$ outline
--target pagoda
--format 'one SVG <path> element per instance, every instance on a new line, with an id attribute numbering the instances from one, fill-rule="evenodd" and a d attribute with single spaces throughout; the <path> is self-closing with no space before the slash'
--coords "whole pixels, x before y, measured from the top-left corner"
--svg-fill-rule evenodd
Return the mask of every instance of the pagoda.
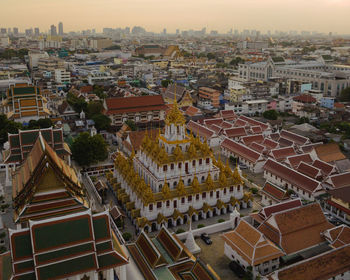
<path id="1" fill-rule="evenodd" d="M 147 130 L 141 145 L 141 149 L 127 158 L 121 152 L 117 156 L 115 162 L 115 177 L 118 182 L 116 191 L 118 199 L 132 218 L 137 228 L 147 231 L 159 230 L 163 224 L 167 227 L 175 226 L 186 222 L 190 219 L 194 220 L 203 219 L 233 211 L 235 207 L 246 207 L 251 205 L 252 196 L 243 193 L 243 180 L 238 168 L 232 171 L 228 164 L 224 164 L 220 159 L 216 160 L 206 141 L 202 142 L 186 131 L 184 116 L 179 109 L 175 98 L 172 108 L 166 117 L 164 134 L 160 130 L 157 139 L 153 142 L 148 135 Z"/>

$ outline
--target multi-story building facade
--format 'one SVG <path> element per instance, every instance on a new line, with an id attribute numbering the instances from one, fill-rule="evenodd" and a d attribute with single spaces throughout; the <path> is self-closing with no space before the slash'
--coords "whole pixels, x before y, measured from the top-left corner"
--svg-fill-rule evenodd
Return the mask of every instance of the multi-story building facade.
<path id="1" fill-rule="evenodd" d="M 202 100 L 210 102 L 211 106 L 215 108 L 218 108 L 220 105 L 220 97 L 221 93 L 217 90 L 211 88 L 205 87 L 200 87 L 199 90 L 199 100 Z"/>
<path id="2" fill-rule="evenodd" d="M 57 83 L 64 84 L 70 84 L 71 81 L 70 72 L 69 72 L 64 69 L 56 69 L 55 72 L 55 79 Z"/>
<path id="3" fill-rule="evenodd" d="M 248 79 L 269 81 L 270 78 L 276 77 L 285 78 L 306 83 L 311 83 L 313 89 L 320 90 L 324 96 L 338 96 L 343 89 L 350 86 L 350 66 L 332 64 L 320 58 L 318 61 L 302 61 L 298 62 L 290 60 L 286 60 L 281 57 L 273 57 L 264 62 L 253 63 L 249 64 L 239 64 L 239 73 L 241 78 Z"/>
<path id="4" fill-rule="evenodd" d="M 140 150 L 128 159 L 121 154 L 117 155 L 115 176 L 120 186 L 116 191 L 118 195 L 118 199 L 122 202 L 138 228 L 150 231 L 159 229 L 163 223 L 168 227 L 182 224 L 190 219 L 195 220 L 208 218 L 215 214 L 219 215 L 231 211 L 236 207 L 244 207 L 251 206 L 252 198 L 250 193 L 243 193 L 243 181 L 237 167 L 233 173 L 227 163 L 226 167 L 220 160 L 216 161 L 206 143 L 202 143 L 199 139 L 188 135 L 185 130 L 185 120 L 175 102 L 173 108 L 165 120 L 166 124 L 164 134 L 159 133 L 156 141 L 151 141 L 147 134 L 143 140 Z"/>
<path id="5" fill-rule="evenodd" d="M 54 73 L 56 69 L 64 69 L 64 63 L 61 59 L 53 57 L 48 57 L 46 58 L 40 58 L 38 62 L 38 70 L 41 71 L 49 71 L 52 73 Z"/>

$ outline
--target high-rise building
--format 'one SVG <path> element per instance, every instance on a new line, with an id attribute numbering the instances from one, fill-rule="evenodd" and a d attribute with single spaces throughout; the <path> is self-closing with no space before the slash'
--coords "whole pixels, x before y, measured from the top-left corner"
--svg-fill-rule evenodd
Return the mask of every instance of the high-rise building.
<path id="1" fill-rule="evenodd" d="M 178 29 L 176 29 L 176 35 L 179 35 L 180 34 L 180 30 Z"/>
<path id="2" fill-rule="evenodd" d="M 25 32 L 26 36 L 28 36 L 28 37 L 33 35 L 33 30 L 31 27 L 30 29 L 26 29 Z"/>
<path id="3" fill-rule="evenodd" d="M 167 33 L 167 29 L 165 27 L 163 30 L 163 35 L 166 35 Z"/>
<path id="4" fill-rule="evenodd" d="M 5 28 L 1 28 L 0 31 L 1 34 L 6 34 L 7 33 L 7 29 Z"/>
<path id="5" fill-rule="evenodd" d="M 34 29 L 34 32 L 35 36 L 39 36 L 40 35 L 40 31 L 38 27 Z"/>
<path id="6" fill-rule="evenodd" d="M 62 36 L 64 34 L 63 29 L 63 23 L 61 22 L 59 22 L 58 27 L 59 35 Z"/>
<path id="7" fill-rule="evenodd" d="M 51 25 L 50 30 L 51 37 L 52 36 L 57 36 L 57 29 L 55 25 Z"/>
<path id="8" fill-rule="evenodd" d="M 13 28 L 13 33 L 14 35 L 18 35 L 19 31 L 18 33 L 18 28 L 16 27 Z"/>

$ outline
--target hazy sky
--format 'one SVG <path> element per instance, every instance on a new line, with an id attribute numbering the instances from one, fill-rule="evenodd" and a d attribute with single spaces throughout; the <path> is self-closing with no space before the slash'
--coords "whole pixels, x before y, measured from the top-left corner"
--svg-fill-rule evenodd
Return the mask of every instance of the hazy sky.
<path id="1" fill-rule="evenodd" d="M 19 27 L 21 31 L 30 27 L 37 27 L 46 32 L 51 24 L 57 25 L 59 21 L 63 22 L 65 31 L 96 28 L 97 31 L 101 31 L 103 27 L 122 27 L 140 25 L 151 31 L 159 32 L 164 28 L 173 33 L 177 28 L 182 29 L 200 29 L 205 26 L 208 30 L 217 30 L 221 32 L 227 32 L 230 28 L 237 29 L 255 29 L 263 31 L 272 30 L 303 30 L 327 32 L 350 33 L 350 22 L 349 18 L 350 6 L 350 0 L 0 0 L 0 27 Z"/>

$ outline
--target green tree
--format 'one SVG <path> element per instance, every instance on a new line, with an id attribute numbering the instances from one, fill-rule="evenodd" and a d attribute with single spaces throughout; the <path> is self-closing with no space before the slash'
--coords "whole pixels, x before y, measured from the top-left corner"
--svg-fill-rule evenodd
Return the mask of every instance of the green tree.
<path id="1" fill-rule="evenodd" d="M 161 83 L 162 87 L 167 88 L 168 86 L 171 82 L 169 79 L 164 79 L 166 80 L 162 80 Z"/>
<path id="2" fill-rule="evenodd" d="M 277 120 L 278 116 L 278 112 L 274 110 L 268 110 L 264 112 L 263 115 L 264 118 L 270 120 Z"/>
<path id="3" fill-rule="evenodd" d="M 341 91 L 340 98 L 339 97 L 340 101 L 345 102 L 350 102 L 350 87 L 349 87 L 345 88 L 345 89 Z"/>
<path id="4" fill-rule="evenodd" d="M 104 94 L 104 90 L 103 86 L 95 85 L 93 85 L 93 93 L 99 97 L 100 99 L 104 99 L 106 96 L 105 92 Z"/>
<path id="5" fill-rule="evenodd" d="M 73 158 L 80 166 L 86 167 L 106 159 L 108 155 L 107 145 L 103 137 L 99 134 L 91 137 L 89 133 L 85 132 L 79 135 L 73 142 L 71 149 Z"/>
<path id="6" fill-rule="evenodd" d="M 5 143 L 8 139 L 8 133 L 14 134 L 19 132 L 18 131 L 18 130 L 23 128 L 21 123 L 18 123 L 14 121 L 10 120 L 8 120 L 7 116 L 3 114 L 0 114 L 0 144 L 1 144 Z"/>
<path id="7" fill-rule="evenodd" d="M 99 113 L 92 116 L 92 120 L 95 122 L 95 126 L 98 131 L 105 130 L 106 130 L 110 129 L 111 123 L 111 119 L 107 116 Z"/>
<path id="8" fill-rule="evenodd" d="M 136 130 L 136 125 L 134 121 L 132 120 L 127 120 L 126 122 L 125 120 L 125 124 L 127 124 L 133 132 L 134 131 Z"/>
<path id="9" fill-rule="evenodd" d="M 93 118 L 91 117 L 97 114 L 101 114 L 101 113 L 103 109 L 103 105 L 101 101 L 92 101 L 87 104 L 86 114 L 87 113 L 87 118 Z"/>
<path id="10" fill-rule="evenodd" d="M 75 94 L 69 93 L 68 93 L 66 98 L 68 103 L 70 104 L 77 113 L 80 113 L 82 110 L 86 112 L 87 110 L 87 104 L 83 98 L 79 98 L 74 95 Z"/>

